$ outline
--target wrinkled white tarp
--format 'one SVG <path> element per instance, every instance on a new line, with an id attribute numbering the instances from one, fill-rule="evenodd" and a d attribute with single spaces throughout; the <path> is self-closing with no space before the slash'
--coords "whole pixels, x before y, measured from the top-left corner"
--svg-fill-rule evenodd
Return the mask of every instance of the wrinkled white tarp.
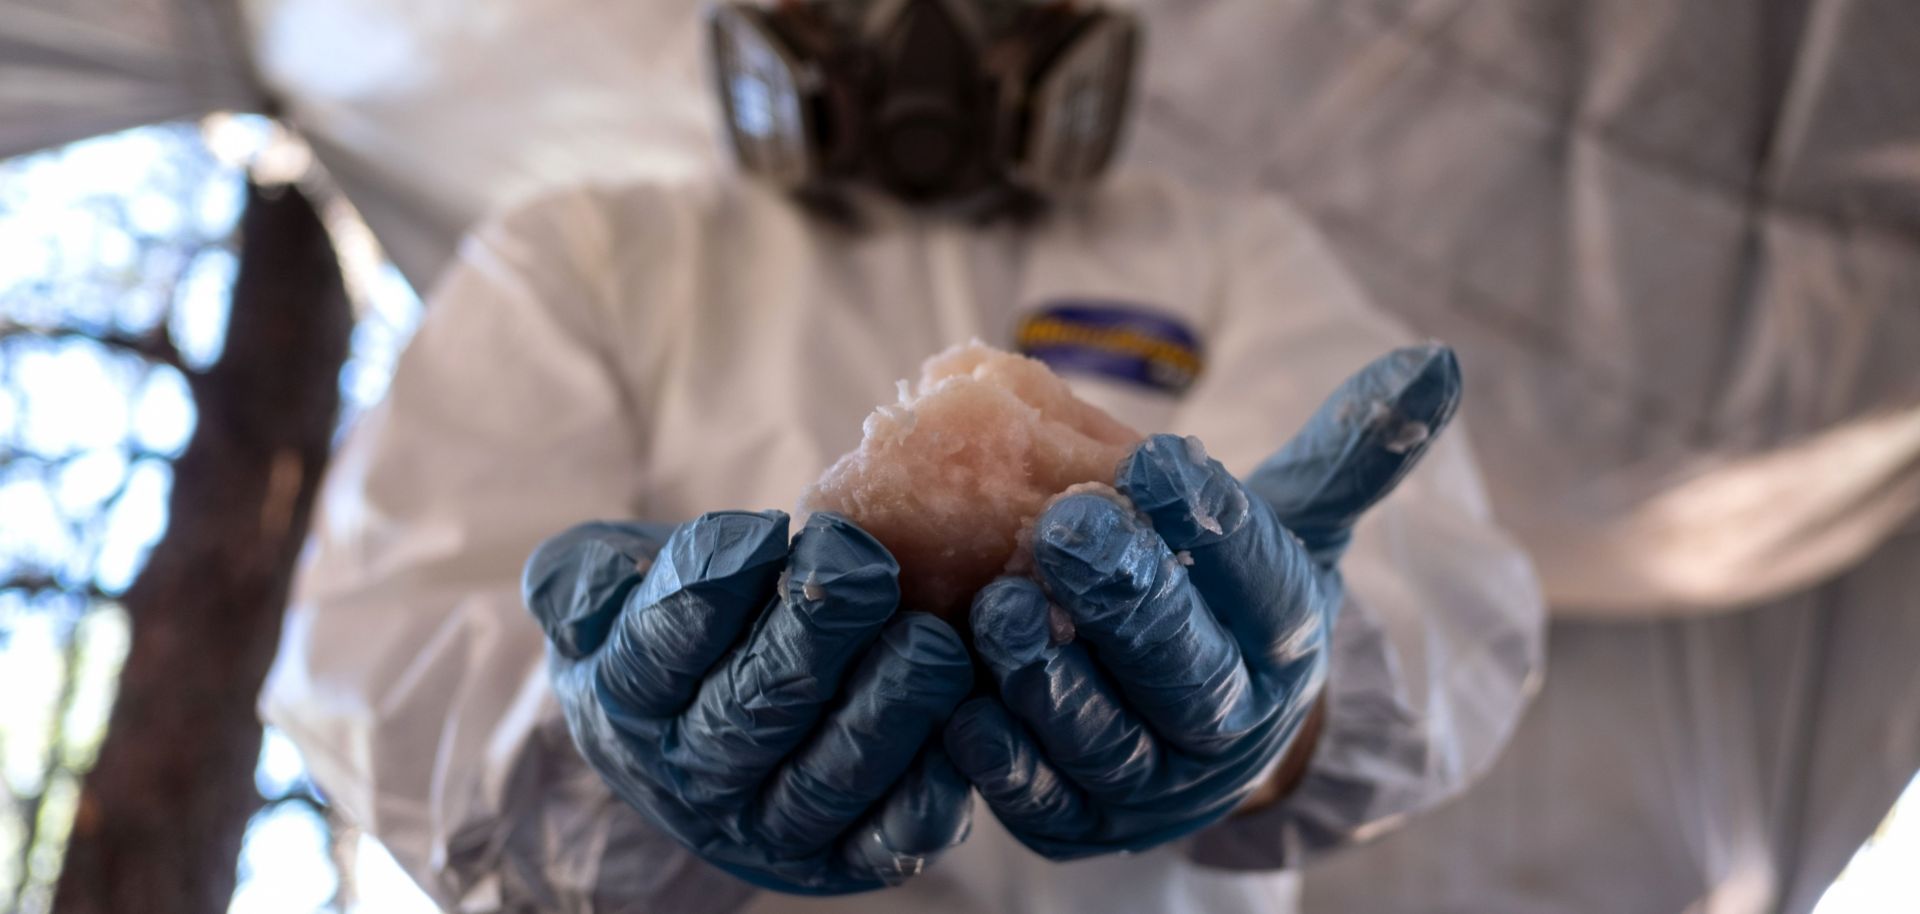
<path id="1" fill-rule="evenodd" d="M 552 186 L 587 181 L 676 176 L 724 164 L 713 129 L 713 101 L 706 93 L 697 1 L 689 0 L 422 0 L 403 4 L 378 0 L 243 0 L 263 77 L 408 277 L 423 287 L 450 257 L 464 230 L 486 212 Z"/>
<path id="2" fill-rule="evenodd" d="M 258 110 L 266 101 L 246 63 L 244 28 L 230 7 L 223 4 L 174 0 L 0 0 L 0 157 L 158 121 L 196 116 L 215 109 Z"/>
<path id="3" fill-rule="evenodd" d="M 1557 613 L 1615 617 L 1735 606 L 1794 591 L 1851 565 L 1912 519 L 1920 498 L 1920 306 L 1920 8 L 1901 0 L 1575 2 L 1571 0 L 1408 0 L 1404 2 L 1192 4 L 1155 20 L 1158 51 L 1135 155 L 1211 181 L 1283 189 L 1310 210 L 1383 305 L 1459 348 L 1470 379 L 1469 414 L 1501 514 L 1535 553 Z M 1205 48 L 1204 65 L 1181 64 L 1187 48 Z"/>

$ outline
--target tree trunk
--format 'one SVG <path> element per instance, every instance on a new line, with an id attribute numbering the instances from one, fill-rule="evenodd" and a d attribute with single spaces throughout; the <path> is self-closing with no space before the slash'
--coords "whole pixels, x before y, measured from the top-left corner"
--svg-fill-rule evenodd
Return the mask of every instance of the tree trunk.
<path id="1" fill-rule="evenodd" d="M 191 379 L 199 424 L 175 467 L 168 528 L 124 600 L 132 624 L 132 640 L 98 762 L 86 777 L 54 905 L 57 914 L 217 914 L 226 910 L 235 886 L 237 857 L 248 818 L 261 805 L 252 781 L 262 735 L 254 704 L 276 647 L 290 579 L 329 450 L 352 319 L 334 252 L 312 205 L 294 189 L 250 189 L 241 225 L 241 252 L 224 354 L 208 371 Z"/>

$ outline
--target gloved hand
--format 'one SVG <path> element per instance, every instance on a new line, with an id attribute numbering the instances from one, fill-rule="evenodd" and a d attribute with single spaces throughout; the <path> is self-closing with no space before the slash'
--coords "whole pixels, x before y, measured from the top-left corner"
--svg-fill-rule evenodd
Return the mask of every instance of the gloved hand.
<path id="1" fill-rule="evenodd" d="M 1343 385 L 1290 443 L 1241 483 L 1205 455 L 1198 441 L 1163 435 L 1146 440 L 1121 466 L 1116 485 L 1144 517 L 1094 494 L 1059 500 L 1037 521 L 1035 555 L 1039 581 L 1004 577 L 980 591 L 971 610 L 975 649 L 994 680 L 999 696 L 973 699 L 955 713 L 944 734 L 949 754 L 1009 831 L 1036 852 L 1057 859 L 1145 849 L 1184 836 L 1224 817 L 1266 781 L 1309 716 L 1324 683 L 1326 644 L 1344 595 L 1336 564 L 1360 515 L 1394 487 L 1451 417 L 1459 400 L 1459 369 L 1451 351 L 1437 345 L 1399 350 L 1373 363 Z M 1049 598 L 1067 618 L 1049 623 Z"/>
<path id="2" fill-rule="evenodd" d="M 969 788 L 939 747 L 938 729 L 971 688 L 972 668 L 962 640 L 946 625 L 928 614 L 897 614 L 897 564 L 879 543 L 843 517 L 816 513 L 789 548 L 786 513 L 714 512 L 670 531 L 657 525 L 600 523 L 575 528 L 541 545 L 524 569 L 523 596 L 550 638 L 551 678 L 577 747 L 614 792 L 703 859 L 761 887 L 802 894 L 840 894 L 897 884 L 965 837 L 969 827 Z"/>

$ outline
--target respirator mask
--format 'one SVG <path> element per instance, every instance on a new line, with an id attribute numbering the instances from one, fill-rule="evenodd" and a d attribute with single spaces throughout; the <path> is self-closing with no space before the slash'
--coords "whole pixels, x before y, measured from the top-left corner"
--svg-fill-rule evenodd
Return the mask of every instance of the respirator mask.
<path id="1" fill-rule="evenodd" d="M 727 133 L 742 170 L 802 196 L 822 196 L 850 183 L 871 185 L 909 202 L 988 210 L 1073 192 L 1090 185 L 1110 163 L 1118 144 L 1135 62 L 1138 27 L 1130 14 L 1067 2 L 1016 0 L 784 0 L 772 6 L 728 2 L 709 9 L 711 53 Z"/>

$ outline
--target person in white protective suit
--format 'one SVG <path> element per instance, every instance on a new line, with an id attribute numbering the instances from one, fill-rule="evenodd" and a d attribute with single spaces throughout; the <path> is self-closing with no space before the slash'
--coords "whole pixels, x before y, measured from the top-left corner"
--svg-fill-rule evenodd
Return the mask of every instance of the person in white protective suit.
<path id="1" fill-rule="evenodd" d="M 1462 438 L 1438 435 L 1457 402 L 1458 370 L 1443 347 L 1404 347 L 1405 334 L 1369 307 L 1307 224 L 1278 198 L 1213 196 L 1143 173 L 1092 182 L 1112 155 L 1131 72 L 1134 24 L 1123 14 L 1045 4 L 916 2 L 724 7 L 712 22 L 726 121 L 744 167 L 763 180 L 608 186 L 545 195 L 475 232 L 441 281 L 384 403 L 362 420 L 335 463 L 262 712 L 297 743 L 331 802 L 382 841 L 440 903 L 462 910 L 834 911 L 1288 911 L 1300 863 L 1387 829 L 1461 791 L 1494 760 L 1539 674 L 1541 603 L 1527 560 L 1493 524 Z M 1115 478 L 1144 514 L 1120 513 L 1105 499 L 1064 498 L 1041 517 L 1036 583 L 1007 578 L 980 592 L 971 620 L 978 675 L 957 633 L 899 603 L 887 554 L 845 519 L 817 514 L 789 543 L 785 506 L 858 436 L 860 419 L 927 355 L 972 337 L 1009 342 L 1055 365 L 1079 394 L 1135 427 L 1196 436 L 1214 457 L 1143 445 Z M 1050 597 L 1075 619 L 1077 640 L 1058 644 L 1031 624 Z M 1040 319 L 1086 331 L 1042 347 L 1018 331 Z M 1202 365 L 1195 376 L 1152 361 L 1169 350 Z"/>

